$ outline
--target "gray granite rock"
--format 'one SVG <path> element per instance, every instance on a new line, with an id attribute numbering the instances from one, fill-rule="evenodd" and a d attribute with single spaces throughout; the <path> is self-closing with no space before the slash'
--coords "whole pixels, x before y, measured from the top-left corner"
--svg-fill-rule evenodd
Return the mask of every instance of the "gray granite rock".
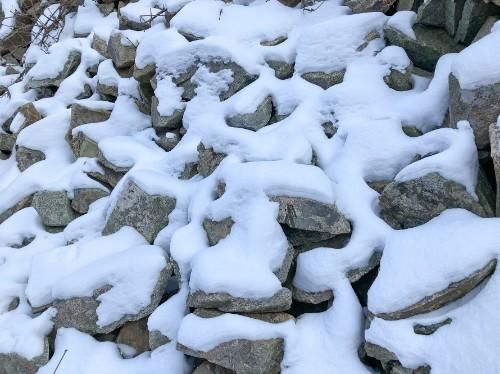
<path id="1" fill-rule="evenodd" d="M 322 71 L 315 72 L 309 72 L 302 74 L 302 78 L 309 82 L 317 85 L 324 89 L 326 89 L 332 86 L 337 84 L 342 83 L 345 73 L 345 69 L 340 70 L 332 72 L 320 72 Z"/>
<path id="2" fill-rule="evenodd" d="M 20 131 L 36 122 L 42 119 L 42 116 L 31 102 L 29 102 L 20 106 L 12 117 L 13 118 L 18 115 L 22 115 L 22 123 L 18 127 L 17 131 L 12 130 L 13 133 L 18 134 Z M 10 126 L 10 121 L 9 124 Z"/>
<path id="3" fill-rule="evenodd" d="M 237 114 L 226 119 L 228 126 L 242 128 L 253 131 L 256 131 L 268 124 L 272 114 L 273 108 L 273 104 L 272 97 L 268 96 L 259 104 L 254 112 Z"/>
<path id="4" fill-rule="evenodd" d="M 161 229 L 168 225 L 168 215 L 172 212 L 175 207 L 176 201 L 173 197 L 161 195 L 151 195 L 144 191 L 133 181 L 129 181 L 123 188 L 103 230 L 103 235 L 108 235 L 116 232 L 124 226 L 130 226 L 134 228 L 145 237 L 148 242 L 152 243 Z"/>
<path id="5" fill-rule="evenodd" d="M 376 12 L 385 12 L 389 10 L 397 0 L 345 0 L 344 5 L 349 7 L 353 13 Z"/>
<path id="6" fill-rule="evenodd" d="M 496 123 L 492 123 L 490 126 L 491 153 L 491 157 L 493 161 L 496 180 L 496 216 L 500 218 L 500 128 L 496 126 Z"/>
<path id="7" fill-rule="evenodd" d="M 154 77 L 156 70 L 156 65 L 154 64 L 149 64 L 141 68 L 136 65 L 134 65 L 134 69 L 133 76 L 137 81 L 144 83 L 149 83 L 152 78 Z"/>
<path id="8" fill-rule="evenodd" d="M 279 203 L 279 210 L 277 219 L 280 224 L 284 224 L 291 228 L 296 229 L 326 233 L 332 235 L 336 235 L 350 233 L 351 230 L 349 221 L 339 212 L 335 204 L 328 204 L 310 199 L 298 197 L 275 196 L 270 199 Z"/>
<path id="9" fill-rule="evenodd" d="M 128 68 L 134 66 L 136 51 L 136 47 L 133 42 L 128 39 L 123 33 L 117 32 L 113 32 L 110 37 L 108 42 L 107 49 L 108 54 L 112 60 L 115 67 L 119 69 Z"/>
<path id="10" fill-rule="evenodd" d="M 207 361 L 204 361 L 204 362 L 194 369 L 193 374 L 234 374 L 235 372 L 233 371 Z"/>
<path id="11" fill-rule="evenodd" d="M 497 118 L 500 113 L 500 81 L 495 84 L 482 86 L 474 89 L 465 89 L 461 88 L 460 83 L 452 73 L 449 77 L 449 89 L 450 97 L 449 102 L 450 124 L 455 128 L 459 120 L 468 120 L 474 132 L 476 145 L 480 149 L 486 149 L 489 145 L 489 127 L 491 123 L 496 122 Z"/>
<path id="12" fill-rule="evenodd" d="M 221 343 L 214 348 L 205 352 L 193 350 L 179 343 L 177 345 L 178 350 L 188 355 L 204 359 L 215 364 L 234 371 L 239 374 L 278 374 L 280 371 L 280 365 L 284 354 L 283 339 L 279 338 L 274 339 L 260 340 L 253 341 L 244 339 L 236 339 Z"/>
<path id="13" fill-rule="evenodd" d="M 397 357 L 394 353 L 381 346 L 369 342 L 365 342 L 363 346 L 364 350 L 368 356 L 374 358 L 380 362 L 383 369 L 385 373 L 392 374 L 430 374 L 432 369 L 428 366 L 422 366 L 415 369 L 410 369 L 402 366 Z"/>
<path id="14" fill-rule="evenodd" d="M 174 110 L 171 114 L 167 115 L 161 115 L 158 111 L 158 106 L 159 102 L 157 96 L 152 96 L 151 101 L 151 116 L 153 127 L 157 129 L 161 129 L 172 130 L 179 129 L 182 125 L 182 120 L 184 112 L 184 109 L 178 109 Z"/>
<path id="15" fill-rule="evenodd" d="M 26 84 L 26 89 L 35 89 L 45 87 L 54 86 L 58 87 L 64 79 L 65 79 L 74 72 L 80 63 L 81 59 L 81 52 L 73 50 L 69 54 L 65 62 L 62 70 L 58 73 L 56 77 L 52 78 L 37 79 L 31 78 Z"/>
<path id="16" fill-rule="evenodd" d="M 111 115 L 111 109 L 98 108 L 78 103 L 74 103 L 71 107 L 71 115 L 70 128 L 72 129 L 84 124 L 93 123 L 97 123 L 105 121 L 109 119 Z"/>
<path id="17" fill-rule="evenodd" d="M 256 313 L 279 312 L 290 309 L 292 298 L 291 290 L 283 288 L 271 297 L 259 298 L 247 298 L 235 297 L 223 292 L 217 293 L 206 293 L 202 291 L 197 291 L 188 295 L 187 306 L 194 308 L 217 309 L 224 312 L 239 313 Z"/>
<path id="18" fill-rule="evenodd" d="M 414 24 L 413 29 L 416 35 L 416 39 L 413 39 L 402 32 L 390 26 L 384 26 L 384 35 L 387 43 L 391 45 L 396 45 L 402 47 L 406 52 L 415 66 L 429 71 L 433 71 L 439 58 L 445 54 L 461 51 L 461 47 L 456 45 L 452 38 L 443 30 L 434 28 L 419 24 Z"/>
<path id="19" fill-rule="evenodd" d="M 198 152 L 198 164 L 197 169 L 198 173 L 204 177 L 209 176 L 219 165 L 226 156 L 224 153 L 216 153 L 212 147 L 207 147 L 202 143 L 200 143 L 197 148 Z"/>
<path id="20" fill-rule="evenodd" d="M 92 40 L 91 47 L 94 49 L 104 57 L 109 58 L 111 57 L 108 53 L 108 45 L 107 41 L 98 36 L 95 32 Z"/>
<path id="21" fill-rule="evenodd" d="M 220 221 L 215 221 L 208 218 L 204 219 L 202 225 L 207 235 L 208 241 L 210 246 L 214 246 L 221 240 L 228 236 L 234 223 L 234 222 L 230 216 Z"/>
<path id="22" fill-rule="evenodd" d="M 444 27 L 450 36 L 455 36 L 461 18 L 465 3 L 465 0 L 445 0 L 445 22 Z"/>
<path id="23" fill-rule="evenodd" d="M 0 223 L 4 222 L 7 219 L 15 213 L 21 210 L 30 206 L 32 201 L 32 195 L 29 195 L 19 200 L 19 201 L 15 203 L 7 209 L 2 212 L 0 212 Z"/>
<path id="24" fill-rule="evenodd" d="M 71 138 L 70 143 L 73 153 L 76 158 L 82 157 L 97 158 L 99 153 L 99 149 L 96 141 L 95 141 L 85 134 L 85 133 L 81 131 Z"/>
<path id="25" fill-rule="evenodd" d="M 139 320 L 135 321 L 126 322 L 120 329 L 116 339 L 116 344 L 125 344 L 135 349 L 136 354 L 140 354 L 144 352 L 149 351 L 149 334 L 147 324 L 147 317 Z"/>
<path id="26" fill-rule="evenodd" d="M 332 290 L 329 290 L 314 292 L 305 291 L 299 288 L 294 287 L 292 290 L 293 294 L 293 299 L 299 302 L 308 304 L 312 304 L 316 305 L 324 302 L 332 300 L 334 296 Z"/>
<path id="27" fill-rule="evenodd" d="M 100 303 L 97 299 L 100 295 L 108 291 L 111 287 L 107 286 L 94 290 L 92 297 L 77 297 L 65 299 L 58 299 L 54 301 L 52 305 L 57 309 L 57 314 L 54 319 L 54 324 L 56 329 L 63 327 L 74 328 L 78 330 L 92 335 L 97 334 L 106 334 L 111 332 L 122 326 L 127 322 L 132 321 L 137 321 L 150 315 L 160 302 L 172 272 L 172 267 L 170 262 L 160 273 L 154 289 L 151 295 L 150 303 L 136 314 L 128 314 L 116 321 L 104 326 L 97 325 L 98 316 L 96 310 Z"/>
<path id="28" fill-rule="evenodd" d="M 81 214 L 87 213 L 91 204 L 101 198 L 109 195 L 109 192 L 103 189 L 97 188 L 79 188 L 74 190 L 74 196 L 71 202 L 71 207 L 77 212 Z"/>
<path id="29" fill-rule="evenodd" d="M 483 24 L 477 33 L 472 42 L 473 43 L 481 39 L 485 36 L 489 34 L 490 34 L 491 31 L 493 26 L 496 22 L 500 20 L 500 15 L 496 16 L 492 16 L 488 17 L 486 21 Z"/>
<path id="30" fill-rule="evenodd" d="M 181 138 L 178 132 L 165 132 L 167 133 L 163 133 L 157 134 L 159 138 L 155 139 L 155 143 L 164 150 L 168 152 L 175 148 L 176 145 L 180 142 Z"/>
<path id="31" fill-rule="evenodd" d="M 465 189 L 465 187 L 453 181 L 446 179 L 436 172 L 433 172 L 419 178 L 403 182 L 394 181 L 387 185 L 382 192 L 379 202 L 381 210 L 380 215 L 390 226 L 396 229 L 404 229 L 414 227 L 423 224 L 442 213 L 444 210 L 452 208 L 462 208 L 470 211 L 480 216 L 487 216 L 487 213 L 483 206 L 470 195 Z"/>
<path id="32" fill-rule="evenodd" d="M 16 152 L 16 159 L 17 165 L 20 171 L 24 171 L 25 170 L 34 164 L 41 161 L 45 160 L 45 154 L 39 150 L 35 150 L 22 146 L 18 146 Z"/>
<path id="33" fill-rule="evenodd" d="M 73 220 L 78 217 L 78 213 L 72 209 L 70 199 L 69 199 L 66 191 L 40 191 L 33 195 L 32 205 L 36 210 L 45 226 L 54 227 L 62 227 L 68 225 Z"/>
<path id="34" fill-rule="evenodd" d="M 496 15 L 500 15 L 500 8 L 490 3 L 486 3 L 482 0 L 466 0 L 463 9 L 462 14 L 455 36 L 455 41 L 466 44 L 470 44 L 488 17 Z"/>
<path id="35" fill-rule="evenodd" d="M 4 133 L 0 132 L 0 151 L 9 152 L 13 150 L 16 141 L 16 137 L 14 134 Z"/>
<path id="36" fill-rule="evenodd" d="M 33 374 L 37 373 L 40 368 L 48 363 L 49 359 L 49 343 L 47 338 L 45 338 L 44 343 L 44 352 L 40 355 L 33 358 L 29 360 L 15 353 L 0 353 L 0 374 Z"/>
<path id="37" fill-rule="evenodd" d="M 435 323 L 427 325 L 419 324 L 415 324 L 413 327 L 414 333 L 418 335 L 431 335 L 437 331 L 440 328 L 447 325 L 451 324 L 452 320 L 451 318 L 447 318 L 442 321 Z"/>
<path id="38" fill-rule="evenodd" d="M 282 80 L 291 78 L 293 76 L 294 70 L 294 65 L 293 63 L 289 63 L 285 61 L 274 59 L 268 58 L 270 59 L 266 59 L 266 63 L 267 63 L 269 67 L 275 71 L 275 75 L 278 79 L 282 79 Z"/>
<path id="39" fill-rule="evenodd" d="M 476 271 L 466 276 L 460 281 L 450 283 L 446 288 L 424 298 L 416 303 L 396 311 L 377 314 L 377 317 L 388 320 L 396 320 L 405 319 L 420 314 L 428 313 L 434 310 L 436 310 L 464 296 L 480 284 L 484 280 L 493 273 L 496 267 L 497 260 L 493 259 L 484 266 Z"/>
<path id="40" fill-rule="evenodd" d="M 148 338 L 150 350 L 154 350 L 159 347 L 170 342 L 171 341 L 168 337 L 164 336 L 161 332 L 157 330 L 154 330 L 149 332 L 149 340 Z"/>
<path id="41" fill-rule="evenodd" d="M 404 69 L 400 70 L 395 68 L 390 68 L 390 72 L 388 75 L 384 76 L 384 80 L 387 85 L 393 89 L 397 91 L 406 91 L 412 89 L 413 85 L 412 70 L 412 64 Z"/>

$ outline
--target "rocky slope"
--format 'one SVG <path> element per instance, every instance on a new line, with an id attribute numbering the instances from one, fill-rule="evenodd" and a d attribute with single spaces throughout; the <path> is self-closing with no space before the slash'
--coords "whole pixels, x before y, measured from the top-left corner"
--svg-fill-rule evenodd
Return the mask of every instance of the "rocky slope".
<path id="1" fill-rule="evenodd" d="M 477 0 L 330 0 L 326 1 L 268 0 L 225 2 L 216 0 L 58 1 L 1 0 L 0 56 L 0 374 L 151 373 L 241 374 L 306 373 L 500 373 L 498 311 L 500 304 L 500 274 L 496 270 L 500 244 L 500 130 L 500 2 Z"/>

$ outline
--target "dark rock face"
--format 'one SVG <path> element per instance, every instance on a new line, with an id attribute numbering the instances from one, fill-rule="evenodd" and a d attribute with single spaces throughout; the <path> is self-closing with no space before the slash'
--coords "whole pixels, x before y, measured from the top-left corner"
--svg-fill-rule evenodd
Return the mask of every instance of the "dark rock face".
<path id="1" fill-rule="evenodd" d="M 17 165 L 20 171 L 23 171 L 38 162 L 45 160 L 45 154 L 39 150 L 35 150 L 22 146 L 18 146 L 16 152 L 16 159 Z"/>
<path id="2" fill-rule="evenodd" d="M 221 221 L 214 221 L 208 218 L 204 220 L 202 225 L 205 230 L 207 234 L 208 241 L 211 246 L 215 245 L 221 240 L 228 236 L 231 230 L 231 228 L 234 223 L 231 217 L 229 217 Z"/>
<path id="3" fill-rule="evenodd" d="M 187 306 L 194 308 L 217 309 L 224 312 L 247 313 L 260 313 L 285 311 L 291 308 L 292 296 L 291 291 L 286 288 L 283 288 L 271 297 L 250 299 L 231 296 L 227 293 L 212 293 L 208 294 L 202 291 L 197 291 L 189 295 L 187 302 Z"/>
<path id="4" fill-rule="evenodd" d="M 176 348 L 188 355 L 205 359 L 215 364 L 242 374 L 276 374 L 280 372 L 280 364 L 284 355 L 282 339 L 272 339 L 251 341 L 244 339 L 238 339 L 225 342 L 220 344 L 216 347 L 206 352 L 196 351 L 179 343 Z"/>
<path id="5" fill-rule="evenodd" d="M 110 195 L 107 191 L 97 188 L 81 188 L 75 190 L 73 199 L 71 201 L 71 207 L 77 212 L 81 214 L 87 213 L 91 204 L 101 198 Z"/>
<path id="6" fill-rule="evenodd" d="M 455 40 L 458 42 L 467 44 L 471 43 L 475 36 L 489 16 L 498 15 L 500 14 L 500 8 L 494 5 L 481 0 L 466 0 L 463 7 L 462 15 L 457 28 L 455 36 Z"/>
<path id="7" fill-rule="evenodd" d="M 493 273 L 496 267 L 496 259 L 490 261 L 483 267 L 477 271 L 465 277 L 461 281 L 450 283 L 447 288 L 436 293 L 425 297 L 418 302 L 403 309 L 397 311 L 386 313 L 381 313 L 377 315 L 377 317 L 388 320 L 396 320 L 408 318 L 415 315 L 427 313 L 440 308 L 464 296 L 477 286 L 484 280 Z"/>
<path id="8" fill-rule="evenodd" d="M 227 124 L 232 127 L 242 128 L 253 131 L 256 131 L 268 124 L 272 114 L 273 106 L 272 97 L 268 96 L 259 104 L 254 112 L 250 113 L 238 114 L 231 117 L 227 118 Z"/>
<path id="9" fill-rule="evenodd" d="M 436 323 L 428 325 L 418 324 L 414 325 L 413 329 L 415 333 L 415 334 L 422 335 L 430 335 L 434 333 L 440 328 L 444 326 L 448 325 L 452 323 L 452 319 L 451 318 L 447 318 L 442 321 L 437 323 Z"/>
<path id="10" fill-rule="evenodd" d="M 431 173 L 422 177 L 404 182 L 393 181 L 385 187 L 380 197 L 381 217 L 392 227 L 396 229 L 402 229 L 414 227 L 425 223 L 431 219 L 437 216 L 445 210 L 452 208 L 463 208 L 481 216 L 487 216 L 485 209 L 467 192 L 463 186 L 453 181 L 448 180 L 437 173 Z"/>
<path id="11" fill-rule="evenodd" d="M 488 147 L 490 143 L 489 136 L 489 128 L 490 124 L 496 122 L 498 116 L 500 112 L 500 82 L 486 86 L 479 87 L 475 89 L 462 89 L 459 82 L 453 74 L 450 74 L 449 79 L 450 100 L 449 104 L 450 122 L 454 127 L 461 120 L 468 120 L 474 132 L 476 144 L 479 149 L 484 149 Z"/>
<path id="12" fill-rule="evenodd" d="M 151 244 L 161 229 L 163 229 L 168 223 L 168 216 L 175 207 L 175 198 L 159 195 L 150 195 L 141 189 L 138 185 L 130 180 L 120 195 L 103 231 L 103 235 L 108 235 L 116 232 L 124 226 L 130 226 L 134 228 L 144 236 Z"/>
<path id="13" fill-rule="evenodd" d="M 132 67 L 134 65 L 136 52 L 136 47 L 126 36 L 119 32 L 115 32 L 111 34 L 107 47 L 107 53 L 111 58 L 116 68 L 120 69 Z"/>
<path id="14" fill-rule="evenodd" d="M 396 45 L 402 47 L 406 52 L 415 66 L 429 71 L 433 71 L 439 58 L 443 55 L 449 53 L 458 52 L 462 47 L 457 46 L 451 37 L 444 30 L 428 27 L 424 25 L 417 24 L 412 27 L 416 35 L 416 40 L 409 37 L 400 31 L 388 26 L 384 26 L 384 34 L 387 44 Z"/>
<path id="15" fill-rule="evenodd" d="M 213 173 L 213 172 L 219 165 L 225 157 L 226 155 L 222 153 L 216 153 L 212 147 L 206 148 L 204 144 L 200 143 L 197 148 L 199 157 L 197 169 L 200 175 L 206 177 Z"/>
<path id="16" fill-rule="evenodd" d="M 432 369 L 428 366 L 423 366 L 416 369 L 411 369 L 403 367 L 394 353 L 378 345 L 368 342 L 364 342 L 363 349 L 368 356 L 374 358 L 380 362 L 382 367 L 386 373 L 395 374 L 430 374 Z"/>

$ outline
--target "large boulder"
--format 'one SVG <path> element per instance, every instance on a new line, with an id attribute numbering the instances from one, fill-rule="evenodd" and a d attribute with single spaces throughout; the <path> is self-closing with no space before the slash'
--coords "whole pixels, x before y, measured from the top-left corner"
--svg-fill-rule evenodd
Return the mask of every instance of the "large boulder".
<path id="1" fill-rule="evenodd" d="M 71 206 L 71 202 L 66 191 L 41 191 L 34 194 L 33 198 L 32 205 L 36 210 L 45 226 L 52 227 L 63 227 L 69 224 L 73 220 L 78 217 L 78 213 L 73 210 Z"/>
<path id="2" fill-rule="evenodd" d="M 425 223 L 431 219 L 437 216 L 445 210 L 452 208 L 463 208 L 483 217 L 491 215 L 488 210 L 484 207 L 467 192 L 464 186 L 453 181 L 446 179 L 436 172 L 433 172 L 421 177 L 407 181 L 395 181 L 388 184 L 383 190 L 379 201 L 381 210 L 380 215 L 390 226 L 396 229 L 404 229 L 414 227 Z"/>
<path id="3" fill-rule="evenodd" d="M 98 105 L 92 105 L 95 103 L 90 103 L 86 105 L 83 103 L 74 103 L 71 107 L 71 117 L 70 128 L 72 129 L 84 124 L 93 123 L 97 123 L 105 121 L 109 119 L 111 115 L 111 109 L 105 105 L 100 106 Z"/>
<path id="4" fill-rule="evenodd" d="M 459 51 L 461 47 L 457 45 L 445 30 L 438 29 L 419 24 L 415 24 L 413 28 L 416 38 L 414 39 L 401 31 L 389 25 L 384 26 L 384 35 L 387 43 L 391 45 L 396 45 L 402 47 L 406 52 L 415 66 L 429 71 L 433 71 L 440 57 L 445 54 Z"/>
<path id="5" fill-rule="evenodd" d="M 476 145 L 480 149 L 484 149 L 488 147 L 490 143 L 489 136 L 489 127 L 491 123 L 496 122 L 498 115 L 500 115 L 500 82 L 480 86 L 476 88 L 466 89 L 462 88 L 459 81 L 452 73 L 449 77 L 449 86 L 450 98 L 449 105 L 450 123 L 455 126 L 459 120 L 468 120 L 474 132 Z"/>
<path id="6" fill-rule="evenodd" d="M 124 226 L 130 226 L 134 228 L 144 236 L 148 242 L 153 242 L 156 236 L 168 223 L 168 215 L 175 209 L 176 199 L 170 196 L 158 195 L 150 195 L 132 181 L 128 181 L 121 192 L 103 230 L 103 235 L 108 235 L 116 232 Z"/>
<path id="7" fill-rule="evenodd" d="M 482 0 L 466 0 L 463 8 L 462 15 L 457 28 L 455 36 L 455 41 L 466 44 L 470 44 L 486 20 L 491 16 L 500 14 L 500 8 L 490 3 L 487 3 Z"/>

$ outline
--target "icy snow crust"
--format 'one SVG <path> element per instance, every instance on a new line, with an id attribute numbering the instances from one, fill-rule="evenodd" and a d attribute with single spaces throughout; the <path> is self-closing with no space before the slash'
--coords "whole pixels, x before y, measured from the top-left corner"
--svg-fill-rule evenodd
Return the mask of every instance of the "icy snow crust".
<path id="1" fill-rule="evenodd" d="M 168 30 L 162 23 L 130 36 L 138 46 L 136 66 L 157 65 L 159 112 L 164 115 L 185 107 L 183 125 L 187 132 L 177 146 L 168 153 L 156 145 L 150 117 L 137 109 L 138 83 L 132 78 L 121 78 L 109 61 L 89 47 L 94 33 L 105 39 L 119 26 L 116 13 L 101 18 L 92 2 L 87 0 L 46 55 L 34 45 L 27 51 L 26 62 L 37 62 L 23 79 L 9 87 L 10 96 L 0 97 L 0 120 L 5 121 L 23 104 L 31 101 L 45 118 L 21 131 L 16 144 L 44 152 L 46 158 L 22 172 L 17 168 L 14 151 L 9 159 L 0 161 L 0 213 L 40 189 L 72 192 L 79 187 L 102 187 L 86 173 L 102 171 L 94 158 L 75 159 L 65 138 L 70 126 L 70 106 L 87 83 L 94 90 L 98 82 L 118 86 L 119 96 L 107 121 L 79 126 L 71 134 L 82 132 L 95 141 L 108 161 L 130 170 L 108 197 L 94 203 L 89 211 L 55 235 L 46 231 L 33 207 L 21 210 L 0 225 L 0 353 L 15 353 L 29 359 L 43 353 L 43 340 L 52 327 L 53 308 L 37 315 L 31 307 L 43 306 L 55 300 L 90 295 L 93 289 L 111 284 L 112 289 L 99 297 L 98 324 L 105 325 L 143 307 L 158 275 L 170 255 L 179 266 L 181 277 L 180 291 L 157 308 L 148 320 L 149 331 L 158 330 L 173 341 L 150 352 L 125 360 L 116 344 L 97 341 L 77 330 L 61 328 L 57 333 L 55 356 L 39 373 L 53 373 L 65 349 L 69 350 L 58 374 L 97 373 L 104 367 L 112 373 L 183 373 L 192 370 L 184 356 L 175 349 L 176 341 L 202 351 L 235 338 L 265 339 L 279 336 L 285 340 L 284 373 L 369 373 L 356 356 L 364 334 L 364 313 L 345 273 L 367 264 L 374 251 L 384 251 L 379 277 L 370 291 L 370 308 L 376 312 L 397 309 L 439 290 L 498 255 L 499 219 L 481 219 L 463 211 L 448 211 L 422 227 L 395 232 L 378 217 L 377 193 L 366 182 L 413 179 L 434 171 L 465 186 L 474 195 L 478 164 L 472 130 L 464 121 L 457 129 L 441 128 L 448 104 L 448 74 L 453 70 L 466 87 L 497 80 L 499 71 L 488 62 L 496 61 L 500 28 L 460 54 L 441 57 L 432 81 L 414 76 L 414 90 L 397 92 L 385 85 L 383 77 L 408 63 L 407 57 L 394 47 L 384 48 L 382 30 L 385 22 L 410 34 L 414 13 L 399 13 L 390 19 L 379 13 L 352 15 L 337 1 L 328 1 L 310 13 L 285 7 L 274 0 L 226 4 L 220 1 L 141 0 L 120 9 L 131 21 L 163 7 L 177 12 Z M 251 298 L 271 296 L 282 287 L 276 275 L 289 244 L 276 219 L 278 206 L 268 198 L 280 195 L 305 197 L 336 204 L 353 224 L 353 235 L 344 249 L 318 248 L 299 255 L 294 285 L 306 291 L 332 290 L 336 298 L 326 312 L 302 315 L 294 322 L 272 324 L 233 314 L 207 319 L 185 314 L 188 291 L 227 292 L 234 296 Z M 366 334 L 367 340 L 389 347 L 407 367 L 430 364 L 436 373 L 499 372 L 499 364 L 482 345 L 498 346 L 498 324 L 493 323 L 499 302 L 498 270 L 486 286 L 465 304 L 427 316 L 393 322 L 375 319 Z M 152 246 L 129 227 L 104 238 L 100 234 L 127 180 L 132 180 L 149 193 L 176 197 L 176 207 Z M 215 74 L 201 67 L 192 78 L 198 85 L 195 98 L 184 104 L 172 82 L 192 63 L 214 59 L 237 62 L 258 79 L 222 103 L 218 95 L 233 79 L 226 69 Z M 278 113 L 290 116 L 256 132 L 226 126 L 226 116 L 253 111 L 266 96 L 271 96 Z M 70 50 L 80 52 L 82 61 L 74 73 L 64 80 L 53 97 L 38 100 L 36 91 L 23 88 L 29 80 L 51 78 L 58 75 Z M 199 141 L 228 155 L 211 176 L 179 180 L 185 165 L 196 160 Z M 207 217 L 218 221 L 231 216 L 234 222 L 230 235 L 209 249 L 202 222 Z M 300 78 L 303 72 L 344 70 L 344 82 L 325 90 Z M 435 320 L 441 312 L 455 321 L 428 338 L 412 334 L 413 320 Z M 296 61 L 294 77 L 279 81 L 264 60 Z M 490 54 L 485 68 L 474 68 L 478 48 Z M 328 140 L 320 124 L 331 120 L 339 131 Z M 425 134 L 415 138 L 406 136 L 401 127 L 413 125 Z M 223 197 L 214 201 L 213 192 L 220 181 L 226 183 Z M 379 33 L 361 52 L 357 50 L 369 32 Z M 275 46 L 260 45 L 283 35 L 287 40 Z M 90 79 L 84 71 L 99 63 L 96 77 Z M 205 38 L 189 43 L 179 32 Z M 85 104 L 102 105 L 96 93 Z M 19 306 L 8 312 L 13 298 L 19 298 Z M 33 241 L 19 249 L 26 237 Z M 432 155 L 414 162 L 416 156 Z M 72 38 L 73 33 L 90 36 Z M 314 154 L 318 166 L 310 164 Z"/>

